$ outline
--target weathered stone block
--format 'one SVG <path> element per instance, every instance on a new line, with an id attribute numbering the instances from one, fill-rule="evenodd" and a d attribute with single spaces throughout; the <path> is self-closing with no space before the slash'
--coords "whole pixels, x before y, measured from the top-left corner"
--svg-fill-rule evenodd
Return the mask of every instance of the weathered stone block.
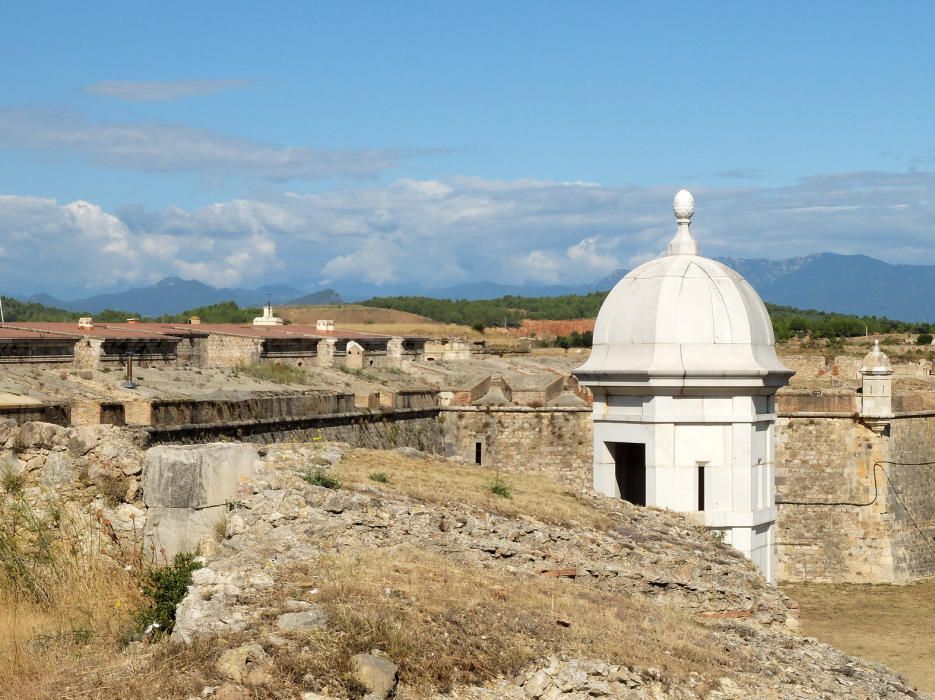
<path id="1" fill-rule="evenodd" d="M 260 468 L 260 458 L 254 447 L 248 445 L 218 443 L 191 447 L 169 446 L 157 446 L 146 452 L 143 474 L 143 488 L 146 505 L 151 508 L 202 508 L 222 505 L 234 499 L 237 486 L 243 478 L 255 475 Z"/>
<path id="2" fill-rule="evenodd" d="M 208 508 L 173 508 L 153 507 L 148 510 L 144 532 L 144 545 L 147 552 L 154 551 L 158 560 L 162 562 L 163 556 L 168 562 L 179 552 L 195 552 L 201 541 L 206 538 L 211 539 L 215 538 L 220 525 L 226 517 L 226 506 L 221 505 Z"/>

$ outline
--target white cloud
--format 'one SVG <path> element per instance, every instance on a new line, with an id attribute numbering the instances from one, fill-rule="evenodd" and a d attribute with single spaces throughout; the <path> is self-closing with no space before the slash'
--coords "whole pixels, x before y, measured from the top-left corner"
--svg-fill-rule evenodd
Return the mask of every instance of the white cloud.
<path id="1" fill-rule="evenodd" d="M 155 173 L 196 173 L 213 176 L 254 176 L 275 181 L 302 180 L 306 181 L 342 177 L 371 177 L 397 166 L 402 159 L 428 153 L 428 150 L 384 149 L 337 150 L 274 145 L 177 124 L 135 123 L 93 123 L 78 115 L 6 109 L 0 111 L 0 148 L 38 153 L 48 157 L 77 156 L 96 166 Z"/>
<path id="2" fill-rule="evenodd" d="M 501 181 L 455 177 L 438 180 L 405 180 L 364 188 L 346 188 L 313 194 L 288 193 L 262 200 L 238 199 L 191 210 L 170 208 L 156 212 L 130 205 L 110 213 L 87 201 L 65 204 L 34 197 L 0 196 L 0 278 L 7 289 L 54 290 L 61 287 L 102 287 L 178 274 L 228 286 L 282 281 L 313 286 L 325 279 L 339 288 L 354 281 L 386 286 L 401 282 L 438 288 L 482 279 L 514 284 L 590 283 L 618 267 L 632 267 L 659 254 L 675 231 L 670 199 L 678 186 L 609 188 L 590 184 L 527 180 Z M 791 186 L 767 188 L 697 188 L 693 230 L 706 256 L 783 258 L 819 252 L 862 253 L 893 262 L 935 264 L 930 228 L 935 215 L 935 174 L 917 173 L 847 173 L 806 179 Z"/>
<path id="3" fill-rule="evenodd" d="M 135 102 L 154 102 L 169 101 L 188 97 L 208 95 L 228 90 L 242 88 L 247 85 L 246 81 L 229 79 L 225 80 L 188 80 L 166 81 L 122 81 L 106 80 L 85 87 L 86 93 Z"/>
<path id="4" fill-rule="evenodd" d="M 590 269 L 596 272 L 608 273 L 621 267 L 618 258 L 610 252 L 610 242 L 597 237 L 589 237 L 568 248 L 566 252 L 569 259 L 576 264 Z"/>
<path id="5" fill-rule="evenodd" d="M 401 256 L 399 248 L 389 241 L 382 239 L 373 238 L 365 241 L 361 247 L 354 252 L 332 258 L 321 268 L 324 275 L 340 279 L 361 280 L 376 284 L 384 284 L 398 280 L 396 265 Z"/>

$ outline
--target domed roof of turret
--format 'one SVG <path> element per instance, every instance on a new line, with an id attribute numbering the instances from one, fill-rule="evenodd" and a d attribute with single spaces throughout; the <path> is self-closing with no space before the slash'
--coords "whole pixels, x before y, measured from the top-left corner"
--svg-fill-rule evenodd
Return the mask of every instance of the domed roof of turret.
<path id="1" fill-rule="evenodd" d="M 639 266 L 624 277 L 612 290 L 601 307 L 593 334 L 593 346 L 590 358 L 576 373 L 585 384 L 632 383 L 654 378 L 685 385 L 687 378 L 707 378 L 708 386 L 712 377 L 732 377 L 775 385 L 785 384 L 792 372 L 783 366 L 776 355 L 771 321 L 765 306 L 752 286 L 738 273 L 717 261 L 702 257 L 690 228 L 695 199 L 685 189 L 675 196 L 673 209 L 677 222 L 677 232 L 668 247 L 668 254 Z"/>
<path id="2" fill-rule="evenodd" d="M 892 369 L 888 356 L 880 350 L 879 340 L 875 338 L 873 350 L 865 356 L 860 370 L 861 374 L 892 374 Z"/>

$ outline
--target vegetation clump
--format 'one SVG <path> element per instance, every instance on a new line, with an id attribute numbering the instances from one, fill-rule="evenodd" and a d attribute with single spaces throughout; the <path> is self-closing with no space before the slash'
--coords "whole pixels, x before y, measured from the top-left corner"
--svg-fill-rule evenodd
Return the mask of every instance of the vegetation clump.
<path id="1" fill-rule="evenodd" d="M 499 475 L 497 475 L 494 481 L 489 486 L 490 492 L 502 498 L 509 499 L 512 497 L 512 488 L 500 479 Z"/>
<path id="2" fill-rule="evenodd" d="M 306 482 L 312 485 L 321 487 L 333 490 L 337 490 L 341 488 L 341 481 L 335 477 L 329 474 L 324 469 L 309 470 L 299 473 L 299 477 Z"/>
<path id="3" fill-rule="evenodd" d="M 156 636 L 170 634 L 175 624 L 177 606 L 182 601 L 192 580 L 192 573 L 202 567 L 195 559 L 195 555 L 189 552 L 179 552 L 174 558 L 171 564 L 163 567 L 155 567 L 148 570 L 142 581 L 142 590 L 149 602 L 137 613 L 138 628 L 145 633 L 151 632 Z"/>
<path id="4" fill-rule="evenodd" d="M 383 472 L 373 472 L 369 474 L 369 479 L 375 482 L 385 484 L 389 482 L 389 477 L 387 473 Z"/>

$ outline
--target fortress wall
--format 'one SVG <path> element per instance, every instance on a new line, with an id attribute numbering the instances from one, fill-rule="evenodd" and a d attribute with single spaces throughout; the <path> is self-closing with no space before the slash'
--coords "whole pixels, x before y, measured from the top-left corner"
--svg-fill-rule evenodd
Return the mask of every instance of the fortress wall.
<path id="1" fill-rule="evenodd" d="M 892 582 L 894 577 L 889 518 L 885 499 L 878 499 L 872 506 L 840 505 L 831 506 L 782 504 L 781 501 L 869 503 L 874 497 L 872 464 L 886 455 L 885 439 L 851 418 L 786 417 L 778 417 L 776 432 L 777 548 L 777 579 L 781 581 L 807 581 Z"/>
<path id="2" fill-rule="evenodd" d="M 469 462 L 475 462 L 477 442 L 482 444 L 482 465 L 492 469 L 528 474 L 535 473 L 571 485 L 590 488 L 591 484 L 592 444 L 592 424 L 590 408 L 468 407 L 449 407 L 441 410 L 438 418 L 445 445 L 445 455 L 460 457 Z"/>
<path id="3" fill-rule="evenodd" d="M 777 490 L 777 572 L 779 580 L 792 582 L 806 580 L 832 582 L 903 583 L 935 575 L 935 465 L 918 467 L 884 462 L 911 463 L 935 461 L 935 416 L 921 414 L 894 416 L 886 433 L 877 434 L 854 418 L 797 414 L 793 412 L 778 417 L 776 436 Z M 887 475 L 901 498 L 893 493 Z M 834 503 L 838 505 L 818 505 L 814 503 Z M 780 501 L 808 502 L 785 504 Z"/>
<path id="4" fill-rule="evenodd" d="M 894 568 L 898 580 L 910 580 L 935 575 L 935 464 L 916 466 L 908 465 L 935 461 L 935 417 L 905 417 L 893 421 L 890 428 L 889 447 L 889 460 L 904 464 L 884 466 L 902 500 L 891 496 L 889 500 L 892 517 L 892 541 Z"/>
<path id="5" fill-rule="evenodd" d="M 227 336 L 213 333 L 203 339 L 198 339 L 196 343 L 197 349 L 193 354 L 199 358 L 203 364 L 199 366 L 213 368 L 228 368 L 259 363 L 261 346 L 257 339 L 247 337 Z"/>
<path id="6" fill-rule="evenodd" d="M 146 429 L 153 443 L 195 444 L 227 440 L 261 443 L 333 441 L 346 442 L 352 446 L 377 449 L 391 449 L 399 447 L 409 447 L 435 454 L 442 454 L 444 446 L 435 411 L 412 410 L 387 412 L 375 411 L 353 411 L 344 413 L 262 421 L 238 421 L 201 424 L 152 426 Z"/>

